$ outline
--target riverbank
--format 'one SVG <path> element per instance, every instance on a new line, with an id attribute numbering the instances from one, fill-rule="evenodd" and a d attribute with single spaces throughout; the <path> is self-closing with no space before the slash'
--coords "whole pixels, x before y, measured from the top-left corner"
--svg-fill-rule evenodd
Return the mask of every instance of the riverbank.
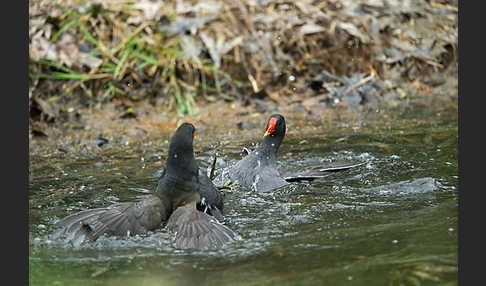
<path id="1" fill-rule="evenodd" d="M 295 3 L 283 1 L 168 1 L 163 2 L 141 1 L 57 1 L 36 0 L 29 2 L 29 112 L 29 136 L 31 151 L 43 145 L 62 146 L 77 141 L 91 141 L 101 138 L 123 142 L 131 138 L 142 138 L 153 132 L 169 132 L 181 121 L 192 121 L 202 129 L 207 128 L 260 127 L 253 119 L 261 120 L 276 111 L 295 117 L 321 122 L 345 122 L 374 113 L 384 116 L 395 109 L 407 110 L 419 106 L 426 106 L 439 112 L 443 106 L 457 106 L 458 97 L 457 18 L 457 1 L 299 1 Z"/>

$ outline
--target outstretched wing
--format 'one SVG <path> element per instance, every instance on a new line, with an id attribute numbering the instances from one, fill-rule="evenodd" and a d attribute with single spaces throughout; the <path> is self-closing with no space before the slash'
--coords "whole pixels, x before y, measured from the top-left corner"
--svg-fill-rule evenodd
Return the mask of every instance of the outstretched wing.
<path id="1" fill-rule="evenodd" d="M 115 204 L 105 208 L 100 208 L 82 211 L 64 218 L 54 225 L 60 229 L 53 235 L 56 237 L 63 235 L 77 247 L 85 241 L 94 241 L 104 234 L 120 236 L 143 233 L 158 227 L 167 219 L 166 206 L 158 196 L 149 196 L 148 198 L 136 203 L 131 202 Z"/>
<path id="2" fill-rule="evenodd" d="M 215 250 L 223 248 L 232 241 L 239 239 L 239 238 L 231 229 L 219 222 L 216 218 L 211 216 L 196 209 L 195 203 L 191 203 L 177 208 L 172 214 L 169 219 L 167 226 L 175 235 L 174 239 L 176 247 L 182 249 L 206 249 Z"/>

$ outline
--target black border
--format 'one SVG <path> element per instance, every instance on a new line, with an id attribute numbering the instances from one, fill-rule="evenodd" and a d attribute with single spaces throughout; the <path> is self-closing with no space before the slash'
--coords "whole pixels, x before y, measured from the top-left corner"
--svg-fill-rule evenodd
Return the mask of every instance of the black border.
<path id="1" fill-rule="evenodd" d="M 471 5 L 464 5 L 464 1 L 457 1 L 459 5 L 458 50 L 459 59 L 458 84 L 458 102 L 459 106 L 458 123 L 458 132 L 459 148 L 458 152 L 459 178 L 458 247 L 459 257 L 458 262 L 459 278 L 458 285 L 474 285 L 476 281 L 480 281 L 484 270 L 482 259 L 484 252 L 484 240 L 483 230 L 485 214 L 477 211 L 484 207 L 484 201 L 477 196 L 484 196 L 484 185 L 474 179 L 480 176 L 484 176 L 484 169 L 473 161 L 478 161 L 481 150 L 484 146 L 482 135 L 484 129 L 483 125 L 485 121 L 483 117 L 485 105 L 479 104 L 474 104 L 474 99 L 479 99 L 484 96 L 484 87 L 480 84 L 485 82 L 484 74 L 481 70 L 484 66 L 484 46 L 481 38 L 484 38 L 484 22 L 480 20 L 485 16 L 474 17 L 473 11 L 483 14 L 481 7 L 475 7 Z"/>
<path id="2" fill-rule="evenodd" d="M 1 118 L 3 125 L 2 132 L 2 162 L 5 167 L 2 171 L 2 205 L 0 214 L 2 218 L 2 233 L 3 259 L 8 265 L 4 272 L 3 281 L 13 281 L 13 284 L 22 285 L 28 285 L 29 255 L 29 234 L 28 227 L 29 211 L 28 188 L 28 163 L 29 158 L 28 147 L 28 96 L 29 28 L 29 1 L 13 1 L 3 7 L 0 22 L 2 43 L 0 72 L 1 71 Z"/>

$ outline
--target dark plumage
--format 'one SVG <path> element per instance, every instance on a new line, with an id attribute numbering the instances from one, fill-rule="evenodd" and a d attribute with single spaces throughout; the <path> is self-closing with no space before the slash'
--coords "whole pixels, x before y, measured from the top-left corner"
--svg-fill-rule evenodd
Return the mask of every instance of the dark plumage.
<path id="1" fill-rule="evenodd" d="M 264 136 L 261 143 L 256 149 L 252 151 L 245 157 L 234 165 L 220 171 L 215 179 L 216 185 L 223 185 L 229 180 L 236 183 L 245 188 L 249 188 L 255 191 L 262 192 L 266 192 L 289 184 L 280 175 L 277 169 L 276 160 L 276 154 L 284 138 L 286 130 L 286 126 L 284 117 L 278 114 L 272 114 L 267 123 Z"/>
<path id="2" fill-rule="evenodd" d="M 184 123 L 176 131 L 171 139 L 165 168 L 159 180 L 155 192 L 140 202 L 130 202 L 115 204 L 108 207 L 82 211 L 67 217 L 55 224 L 60 228 L 56 235 L 66 234 L 68 239 L 77 245 L 87 241 L 93 241 L 103 234 L 120 236 L 144 233 L 167 225 L 169 229 L 175 233 L 175 245 L 179 248 L 212 249 L 219 249 L 236 238 L 235 233 L 218 221 L 223 207 L 222 198 L 218 191 L 204 173 L 200 172 L 194 157 L 193 142 L 195 135 L 195 129 L 192 124 Z"/>
<path id="3" fill-rule="evenodd" d="M 236 183 L 245 188 L 248 188 L 258 192 L 268 192 L 284 186 L 292 182 L 304 180 L 312 180 L 325 177 L 329 175 L 333 172 L 344 170 L 363 164 L 347 163 L 336 165 L 320 166 L 294 174 L 289 175 L 282 177 L 277 169 L 276 158 L 278 150 L 285 136 L 286 130 L 285 118 L 279 114 L 272 114 L 269 118 L 265 130 L 266 130 L 262 141 L 260 145 L 237 163 L 224 169 L 219 171 L 214 181 L 217 185 L 221 186 L 225 185 L 229 182 Z"/>

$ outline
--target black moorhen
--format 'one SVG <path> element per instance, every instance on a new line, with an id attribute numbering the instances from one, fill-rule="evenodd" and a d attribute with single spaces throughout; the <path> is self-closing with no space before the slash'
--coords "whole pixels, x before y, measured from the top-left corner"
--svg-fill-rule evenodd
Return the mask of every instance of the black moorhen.
<path id="1" fill-rule="evenodd" d="M 175 234 L 175 247 L 183 249 L 220 249 L 224 247 L 230 242 L 237 239 L 237 235 L 230 229 L 221 223 L 216 218 L 204 212 L 205 209 L 208 213 L 222 211 L 222 198 L 219 192 L 203 172 L 200 172 L 194 157 L 193 141 L 196 136 L 194 125 L 185 122 L 176 131 L 170 140 L 168 156 L 165 168 L 160 178 L 155 192 L 140 202 L 127 202 L 115 204 L 107 207 L 87 210 L 71 215 L 56 223 L 60 229 L 55 235 L 66 234 L 69 240 L 78 245 L 86 241 L 93 241 L 103 234 L 119 236 L 139 234 L 166 226 Z"/>
<path id="2" fill-rule="evenodd" d="M 237 183 L 242 187 L 251 189 L 258 192 L 268 192 L 284 186 L 292 182 L 306 180 L 310 181 L 328 176 L 333 172 L 345 170 L 365 163 L 351 163 L 347 162 L 338 164 L 330 164 L 327 166 L 321 165 L 304 171 L 299 173 L 282 177 L 277 169 L 276 160 L 276 154 L 285 136 L 286 130 L 285 118 L 279 114 L 272 114 L 267 123 L 264 136 L 261 144 L 241 160 L 235 164 L 219 171 L 214 180 L 215 184 L 221 187 L 233 183 Z"/>

